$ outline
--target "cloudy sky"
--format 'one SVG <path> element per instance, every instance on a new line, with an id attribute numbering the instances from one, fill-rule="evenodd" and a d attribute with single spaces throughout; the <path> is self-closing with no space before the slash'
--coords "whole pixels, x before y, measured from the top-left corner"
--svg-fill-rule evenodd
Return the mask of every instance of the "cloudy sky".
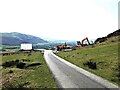
<path id="1" fill-rule="evenodd" d="M 120 0 L 0 0 L 0 32 L 18 32 L 37 36 L 42 37 L 57 39 L 72 40 L 80 40 L 86 37 L 90 39 L 96 39 L 96 38 L 104 36 L 118 29 L 118 1 Z"/>

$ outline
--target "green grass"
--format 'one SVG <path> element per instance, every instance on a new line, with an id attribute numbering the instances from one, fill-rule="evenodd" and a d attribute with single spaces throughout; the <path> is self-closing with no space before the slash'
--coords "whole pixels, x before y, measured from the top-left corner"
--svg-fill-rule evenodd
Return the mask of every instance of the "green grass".
<path id="1" fill-rule="evenodd" d="M 0 45 L 0 50 L 12 51 L 16 51 L 20 50 L 20 46 L 14 46 L 4 45 Z"/>
<path id="2" fill-rule="evenodd" d="M 2 63 L 4 63 L 4 62 L 18 59 L 19 60 L 22 62 L 22 59 L 28 59 L 31 61 L 29 62 L 24 62 L 28 64 L 35 63 L 41 63 L 41 65 L 33 66 L 23 69 L 20 69 L 15 67 L 3 68 L 1 69 L 2 73 L 2 82 L 3 86 L 1 87 L 6 88 L 33 88 L 31 89 L 40 88 L 57 88 L 57 87 L 56 83 L 55 83 L 52 75 L 47 66 L 41 53 L 39 52 L 32 52 L 30 55 L 26 54 L 16 54 L 8 56 L 2 56 Z M 14 73 L 9 73 L 10 70 L 14 71 L 12 72 Z"/>
<path id="3" fill-rule="evenodd" d="M 115 84 L 119 84 L 120 86 L 120 82 L 118 78 L 119 71 L 118 66 L 118 43 L 110 43 L 112 44 L 107 44 L 93 47 L 91 48 L 87 47 L 71 51 L 72 52 L 59 52 L 57 55 L 74 64 L 78 66 L 79 67 L 83 68 L 89 71 L 106 79 L 114 83 Z M 97 69 L 95 70 L 89 68 L 83 65 L 83 63 L 87 62 L 88 61 L 92 61 L 97 63 Z"/>

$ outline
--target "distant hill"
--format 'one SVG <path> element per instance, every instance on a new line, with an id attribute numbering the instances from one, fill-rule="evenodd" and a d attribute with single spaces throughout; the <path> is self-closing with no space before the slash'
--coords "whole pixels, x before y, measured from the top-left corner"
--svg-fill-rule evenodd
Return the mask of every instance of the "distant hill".
<path id="1" fill-rule="evenodd" d="M 111 33 L 104 37 L 98 38 L 95 40 L 95 44 L 98 43 L 107 42 L 105 41 L 116 42 L 120 42 L 120 29 L 118 30 L 117 30 L 112 33 Z"/>
<path id="2" fill-rule="evenodd" d="M 0 33 L 0 39 L 3 39 L 1 41 L 3 42 L 0 42 L 0 44 L 4 45 L 17 46 L 21 44 L 22 43 L 30 43 L 35 44 L 40 43 L 44 43 L 48 42 L 38 37 L 30 35 L 18 33 L 17 32 L 13 32 L 11 33 Z"/>

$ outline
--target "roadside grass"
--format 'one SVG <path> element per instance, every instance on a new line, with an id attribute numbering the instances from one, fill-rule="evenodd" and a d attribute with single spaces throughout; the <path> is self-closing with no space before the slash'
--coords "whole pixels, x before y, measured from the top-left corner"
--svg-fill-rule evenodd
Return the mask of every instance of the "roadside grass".
<path id="1" fill-rule="evenodd" d="M 11 51 L 16 51 L 20 50 L 20 46 L 14 46 L 4 45 L 0 45 L 0 50 L 10 51 L 13 50 Z"/>
<path id="2" fill-rule="evenodd" d="M 3 63 L 14 60 L 20 60 L 18 61 L 23 62 L 27 64 L 28 65 L 34 63 L 40 63 L 40 65 L 32 66 L 22 69 L 14 67 L 4 67 L 1 69 L 2 75 L 1 80 L 0 80 L 2 84 L 2 88 L 4 89 L 11 88 L 32 88 L 33 90 L 37 88 L 39 89 L 42 88 L 57 88 L 57 86 L 54 80 L 52 75 L 47 66 L 41 53 L 40 52 L 36 52 L 32 51 L 32 53 L 28 54 L 22 54 L 24 53 L 11 55 L 6 56 L 2 56 L 2 63 Z M 29 62 L 27 61 L 23 61 L 23 59 L 30 60 Z"/>
<path id="3" fill-rule="evenodd" d="M 91 72 L 108 80 L 112 82 L 117 85 L 120 85 L 120 74 L 118 64 L 119 63 L 118 58 L 118 43 L 110 43 L 112 44 L 107 44 L 93 47 L 91 48 L 87 47 L 75 50 L 69 52 L 65 52 L 61 51 L 62 52 L 57 53 L 57 55 L 70 62 L 78 66 L 79 67 L 80 67 Z M 84 63 L 88 62 L 89 61 L 96 62 L 97 68 L 96 70 L 92 69 L 88 67 L 83 64 Z"/>

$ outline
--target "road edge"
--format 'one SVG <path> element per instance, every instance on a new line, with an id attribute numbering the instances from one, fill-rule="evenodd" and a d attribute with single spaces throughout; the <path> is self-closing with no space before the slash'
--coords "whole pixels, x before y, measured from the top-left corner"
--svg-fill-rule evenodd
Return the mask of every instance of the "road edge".
<path id="1" fill-rule="evenodd" d="M 67 61 L 66 61 L 58 56 L 56 55 L 51 51 L 51 54 L 61 61 L 73 68 L 79 72 L 80 72 L 92 80 L 93 80 L 99 83 L 105 87 L 108 88 L 114 89 L 118 89 L 119 90 L 120 88 L 120 87 L 112 83 L 105 79 L 104 79 L 101 77 L 94 74 L 79 67 Z"/>

